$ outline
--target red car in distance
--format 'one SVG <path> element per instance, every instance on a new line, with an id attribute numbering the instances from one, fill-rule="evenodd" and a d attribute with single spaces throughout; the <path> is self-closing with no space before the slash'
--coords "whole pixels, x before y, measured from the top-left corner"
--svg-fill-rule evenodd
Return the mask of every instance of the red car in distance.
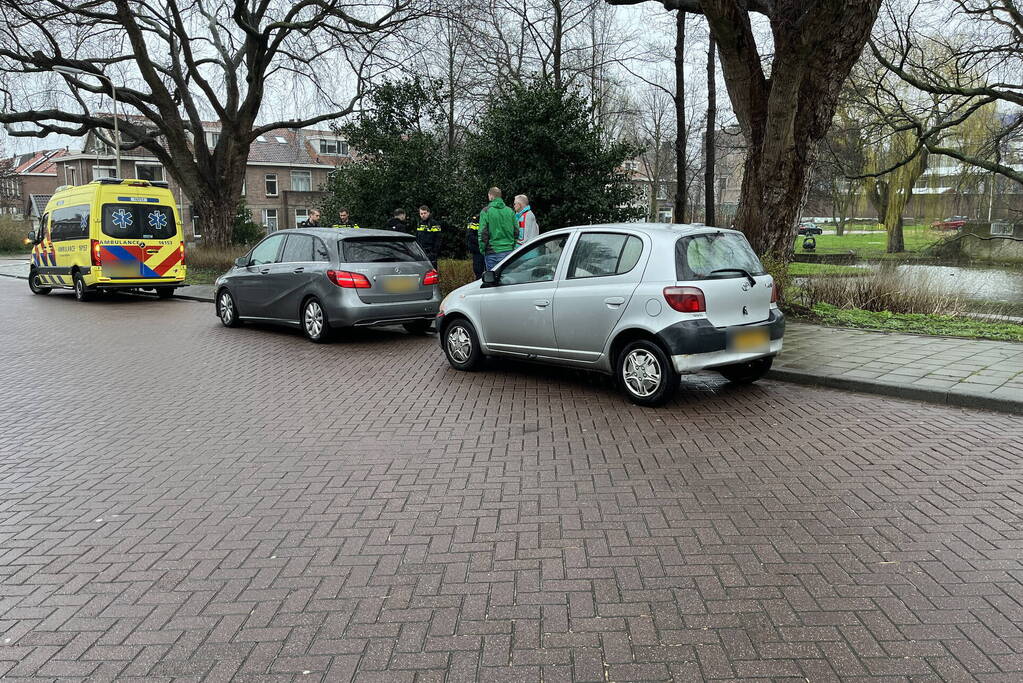
<path id="1" fill-rule="evenodd" d="M 967 223 L 968 218 L 964 216 L 953 216 L 942 220 L 936 221 L 932 224 L 932 228 L 938 230 L 959 230 Z"/>

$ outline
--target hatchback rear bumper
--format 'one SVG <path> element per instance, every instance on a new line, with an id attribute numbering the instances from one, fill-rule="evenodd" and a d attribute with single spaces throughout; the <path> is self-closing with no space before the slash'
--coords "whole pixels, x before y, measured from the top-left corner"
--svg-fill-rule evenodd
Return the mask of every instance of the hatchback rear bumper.
<path id="1" fill-rule="evenodd" d="M 694 372 L 704 369 L 744 362 L 761 357 L 775 355 L 781 351 L 785 325 L 784 315 L 780 310 L 772 309 L 769 318 L 761 323 L 733 327 L 717 328 L 705 319 L 678 322 L 662 330 L 658 336 L 671 355 L 676 368 L 680 372 Z M 742 352 L 729 350 L 729 335 L 737 329 L 747 330 L 759 327 L 767 328 L 770 341 L 769 347 L 763 350 Z"/>

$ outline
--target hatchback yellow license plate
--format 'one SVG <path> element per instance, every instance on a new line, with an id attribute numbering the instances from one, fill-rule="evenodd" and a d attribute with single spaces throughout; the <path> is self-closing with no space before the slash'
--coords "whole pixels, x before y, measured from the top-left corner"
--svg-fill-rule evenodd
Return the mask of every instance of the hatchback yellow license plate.
<path id="1" fill-rule="evenodd" d="M 770 339 L 768 328 L 763 327 L 741 330 L 737 330 L 732 334 L 731 341 L 730 350 L 737 352 L 747 352 L 764 351 L 769 349 Z"/>
<path id="2" fill-rule="evenodd" d="M 383 280 L 382 287 L 385 292 L 390 293 L 406 293 L 411 292 L 417 289 L 419 285 L 419 276 L 388 276 Z"/>

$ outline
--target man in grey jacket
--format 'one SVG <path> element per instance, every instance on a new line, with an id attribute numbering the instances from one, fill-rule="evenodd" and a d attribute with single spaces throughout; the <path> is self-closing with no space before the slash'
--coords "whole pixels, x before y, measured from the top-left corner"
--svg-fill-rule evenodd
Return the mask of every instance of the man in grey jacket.
<path id="1" fill-rule="evenodd" d="M 513 204 L 516 214 L 517 225 L 516 240 L 516 247 L 520 246 L 526 242 L 531 240 L 539 235 L 539 228 L 535 215 L 530 207 L 528 197 L 523 194 L 515 196 Z"/>

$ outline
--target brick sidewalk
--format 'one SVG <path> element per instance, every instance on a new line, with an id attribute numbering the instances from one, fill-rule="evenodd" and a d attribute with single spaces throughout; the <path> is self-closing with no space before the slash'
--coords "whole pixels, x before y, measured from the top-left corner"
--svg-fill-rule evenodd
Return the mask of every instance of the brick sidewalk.
<path id="1" fill-rule="evenodd" d="M 788 323 L 783 352 L 775 361 L 772 378 L 947 404 L 1001 410 L 1023 415 L 1023 344 L 1018 343 L 922 336 L 825 327 L 798 323 Z"/>
<path id="2" fill-rule="evenodd" d="M 5 365 L 0 438 L 0 678 L 191 680 L 603 681 L 783 678 L 818 681 L 842 678 L 1019 681 L 1023 671 L 1023 418 L 768 381 L 737 389 L 708 374 L 687 378 L 675 401 L 657 411 L 629 405 L 609 384 L 584 373 L 503 362 L 475 374 L 449 370 L 435 341 L 386 330 L 358 331 L 331 345 L 312 345 L 294 332 L 252 326 L 224 330 L 205 304 L 117 295 L 82 305 L 65 292 L 33 298 L 21 282 L 0 277 Z M 59 344 L 39 330 L 60 330 Z"/>

